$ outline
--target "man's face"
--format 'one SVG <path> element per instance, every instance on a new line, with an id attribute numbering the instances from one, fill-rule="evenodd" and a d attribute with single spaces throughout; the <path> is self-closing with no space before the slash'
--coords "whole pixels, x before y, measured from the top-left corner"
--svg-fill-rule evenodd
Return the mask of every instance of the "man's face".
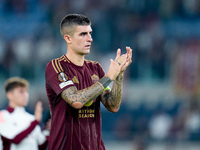
<path id="1" fill-rule="evenodd" d="M 91 42 L 93 41 L 92 36 L 91 37 L 92 30 L 90 25 L 86 25 L 82 26 L 75 26 L 75 31 L 73 35 L 69 37 L 71 38 L 71 44 L 68 46 L 70 46 L 69 48 L 73 50 L 76 53 L 81 55 L 85 55 L 90 53 Z"/>
<path id="2" fill-rule="evenodd" d="M 13 89 L 13 90 L 8 92 L 7 95 L 10 102 L 11 104 L 12 102 L 12 106 L 21 107 L 27 106 L 29 97 L 28 89 L 25 87 L 21 87 L 19 86 Z"/>

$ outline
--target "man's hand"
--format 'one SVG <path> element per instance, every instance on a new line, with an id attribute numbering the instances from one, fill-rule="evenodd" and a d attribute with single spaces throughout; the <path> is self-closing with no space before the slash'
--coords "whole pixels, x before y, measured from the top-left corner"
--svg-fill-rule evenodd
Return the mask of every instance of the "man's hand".
<path id="1" fill-rule="evenodd" d="M 43 109 L 42 106 L 42 102 L 40 101 L 38 102 L 37 103 L 35 109 L 35 118 L 39 123 L 41 121 L 42 117 L 42 113 Z"/>
<path id="2" fill-rule="evenodd" d="M 119 74 L 124 72 L 129 65 L 131 64 L 132 60 L 132 49 L 130 47 L 126 47 L 127 53 L 122 55 L 121 54 L 121 49 L 119 49 L 117 50 L 117 54 L 114 62 L 111 58 L 111 63 L 107 74 L 105 75 L 108 77 L 113 81 L 116 79 Z"/>
<path id="3" fill-rule="evenodd" d="M 122 74 L 131 63 L 132 61 L 132 49 L 130 47 L 126 47 L 127 53 L 122 55 L 121 54 L 121 49 L 118 49 L 117 51 L 117 55 L 115 59 L 115 61 L 119 62 L 120 63 L 124 61 L 124 56 L 125 58 L 126 59 L 124 64 L 121 68 L 120 74 L 121 72 Z"/>
<path id="4" fill-rule="evenodd" d="M 109 69 L 107 74 L 105 75 L 108 77 L 113 81 L 116 80 L 117 77 L 121 71 L 122 68 L 126 62 L 126 55 L 122 55 L 118 61 L 115 61 L 111 59 L 110 61 L 111 61 Z"/>

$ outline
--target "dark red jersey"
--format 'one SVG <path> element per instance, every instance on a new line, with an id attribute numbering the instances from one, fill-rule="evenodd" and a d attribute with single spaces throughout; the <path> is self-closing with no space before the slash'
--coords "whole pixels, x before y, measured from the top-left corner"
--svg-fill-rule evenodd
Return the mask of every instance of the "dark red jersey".
<path id="1" fill-rule="evenodd" d="M 48 148 L 50 150 L 104 150 L 105 148 L 102 137 L 101 121 L 100 100 L 100 96 L 95 99 L 90 103 L 86 105 L 81 109 L 75 109 L 69 105 L 66 101 L 61 98 L 61 92 L 70 87 L 71 86 L 75 86 L 79 90 L 86 88 L 92 85 L 105 75 L 104 71 L 101 66 L 96 62 L 85 60 L 83 66 L 77 66 L 70 61 L 64 54 L 63 56 L 57 59 L 54 59 L 47 64 L 45 75 L 46 88 L 47 96 L 48 96 L 51 113 L 52 121 L 50 134 L 50 138 Z"/>

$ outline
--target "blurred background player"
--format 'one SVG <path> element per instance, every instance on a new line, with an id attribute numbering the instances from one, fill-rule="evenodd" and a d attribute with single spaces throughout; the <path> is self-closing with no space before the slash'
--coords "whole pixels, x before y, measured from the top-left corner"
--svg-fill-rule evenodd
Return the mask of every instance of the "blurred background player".
<path id="1" fill-rule="evenodd" d="M 40 102 L 37 103 L 35 109 L 35 115 L 29 114 L 31 113 L 26 112 L 24 107 L 27 106 L 29 97 L 28 88 L 29 84 L 28 81 L 22 78 L 16 77 L 12 77 L 14 78 L 9 78 L 5 83 L 5 89 L 7 97 L 9 101 L 9 106 L 5 109 L 0 111 L 0 133 L 2 140 L 3 150 L 32 150 L 45 149 L 47 146 L 48 142 L 47 138 L 48 138 L 47 131 L 46 137 L 44 134 L 41 130 L 39 123 L 41 121 L 42 117 L 42 103 Z"/>
<path id="2" fill-rule="evenodd" d="M 125 69 L 132 63 L 132 50 L 130 47 L 126 47 L 127 53 L 122 55 L 120 49 L 118 49 L 115 61 L 111 59 L 110 67 L 106 75 L 99 63 L 85 59 L 85 55 L 89 54 L 92 41 L 93 41 L 91 34 L 92 33 L 91 22 L 86 16 L 79 14 L 69 14 L 62 19 L 60 26 L 62 36 L 67 44 L 67 53 L 59 58 L 58 59 L 54 59 L 47 64 L 45 75 L 47 96 L 48 96 L 52 116 L 51 120 L 52 120 L 49 145 L 49 150 L 62 149 L 60 150 L 66 149 L 77 150 L 82 149 L 95 150 L 93 149 L 104 150 L 105 148 L 101 132 L 101 116 L 100 103 L 101 101 L 108 111 L 113 112 L 118 112 L 121 102 L 123 77 Z M 113 81 L 112 90 L 107 86 Z"/>

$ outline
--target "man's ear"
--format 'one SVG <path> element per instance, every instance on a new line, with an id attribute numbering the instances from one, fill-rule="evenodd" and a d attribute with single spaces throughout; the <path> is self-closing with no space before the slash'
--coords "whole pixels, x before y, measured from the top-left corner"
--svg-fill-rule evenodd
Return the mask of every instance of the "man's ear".
<path id="1" fill-rule="evenodd" d="M 9 100 L 12 99 L 12 92 L 10 91 L 6 93 L 6 95 Z"/>
<path id="2" fill-rule="evenodd" d="M 65 36 L 64 34 L 64 39 L 69 45 L 71 42 L 71 36 L 66 34 Z"/>

